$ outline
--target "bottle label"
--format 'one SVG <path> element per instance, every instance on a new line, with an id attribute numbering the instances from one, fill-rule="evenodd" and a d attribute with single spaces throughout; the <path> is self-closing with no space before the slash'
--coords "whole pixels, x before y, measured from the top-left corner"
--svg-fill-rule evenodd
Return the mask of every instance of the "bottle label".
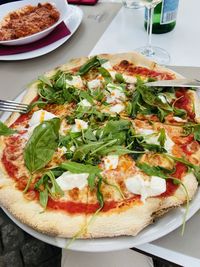
<path id="1" fill-rule="evenodd" d="M 179 0 L 163 0 L 162 5 L 161 15 L 160 24 L 166 24 L 176 21 L 177 13 L 178 8 Z"/>

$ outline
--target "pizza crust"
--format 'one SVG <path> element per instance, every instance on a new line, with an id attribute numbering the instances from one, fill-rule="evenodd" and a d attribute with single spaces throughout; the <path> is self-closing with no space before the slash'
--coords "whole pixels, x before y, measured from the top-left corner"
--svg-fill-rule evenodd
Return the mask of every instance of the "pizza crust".
<path id="1" fill-rule="evenodd" d="M 14 182 L 10 181 L 8 184 L 6 178 L 5 180 L 5 176 L 1 171 L 0 176 L 0 201 L 1 205 L 9 211 L 16 219 L 38 231 L 52 236 L 72 237 L 84 226 L 86 221 L 86 217 L 84 214 L 74 215 L 69 215 L 65 212 L 52 210 L 44 211 L 40 204 L 35 201 L 30 201 L 25 199 L 22 192 L 15 189 Z M 82 237 L 80 234 L 80 238 L 84 238 L 84 234 Z"/>
<path id="2" fill-rule="evenodd" d="M 135 205 L 131 207 L 124 211 L 112 211 L 104 213 L 100 213 L 92 224 L 88 226 L 87 234 L 92 238 L 104 237 L 111 236 L 128 235 L 135 236 L 143 229 L 150 224 L 154 222 L 154 220 L 162 215 L 171 209 L 179 206 L 185 203 L 187 199 L 184 189 L 180 186 L 176 191 L 174 195 L 166 198 L 148 198 L 144 204 Z M 182 180 L 187 189 L 190 200 L 193 198 L 197 190 L 198 184 L 195 177 L 192 173 L 188 173 Z M 91 216 L 88 216 L 87 223 L 91 220 Z"/>

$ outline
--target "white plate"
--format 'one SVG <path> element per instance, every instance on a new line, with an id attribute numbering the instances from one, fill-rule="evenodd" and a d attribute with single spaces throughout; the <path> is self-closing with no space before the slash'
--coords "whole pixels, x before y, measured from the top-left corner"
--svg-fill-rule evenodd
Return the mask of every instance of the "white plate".
<path id="1" fill-rule="evenodd" d="M 21 60 L 35 58 L 41 56 L 50 52 L 54 50 L 60 46 L 70 38 L 75 32 L 79 26 L 81 22 L 83 17 L 83 13 L 81 9 L 79 7 L 71 5 L 68 5 L 68 14 L 69 14 L 64 20 L 65 23 L 71 32 L 71 34 L 49 45 L 36 50 L 24 53 L 21 53 L 12 55 L 0 56 L 0 60 L 6 61 L 15 60 Z"/>
<path id="2" fill-rule="evenodd" d="M 154 223 L 146 228 L 142 231 L 135 237 L 124 236 L 111 238 L 103 238 L 84 240 L 76 240 L 72 243 L 68 249 L 76 251 L 91 252 L 100 252 L 113 251 L 125 249 L 141 245 L 145 243 L 151 242 L 166 235 L 182 225 L 185 209 L 183 206 L 170 211 L 166 214 L 160 218 Z M 11 215 L 8 211 L 3 208 L 6 214 L 21 228 L 28 233 L 36 238 L 45 242 L 61 248 L 65 248 L 69 241 L 69 239 L 62 238 L 58 237 L 53 237 L 40 233 L 36 231 L 24 224 L 19 221 Z M 199 188 L 194 198 L 190 203 L 190 206 L 187 218 L 187 220 L 191 218 L 200 208 L 200 188 Z M 8 117 L 10 113 L 5 112 L 1 118 L 2 121 L 5 121 Z M 22 92 L 15 100 L 20 102 L 25 92 Z M 180 236 L 181 234 L 181 227 L 180 229 Z"/>

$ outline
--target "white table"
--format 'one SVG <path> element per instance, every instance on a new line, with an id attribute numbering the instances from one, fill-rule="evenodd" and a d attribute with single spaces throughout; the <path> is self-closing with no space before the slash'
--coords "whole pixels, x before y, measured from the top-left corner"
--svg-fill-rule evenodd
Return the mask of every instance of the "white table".
<path id="1" fill-rule="evenodd" d="M 179 66 L 196 66 L 200 67 L 200 17 L 199 13 L 200 7 L 200 0 L 179 0 L 179 6 L 176 26 L 174 30 L 165 34 L 153 34 L 152 39 L 152 44 L 163 48 L 168 51 L 171 57 L 170 65 Z M 123 7 L 119 12 L 91 52 L 91 54 L 98 54 L 104 52 L 112 53 L 117 52 L 131 51 L 139 47 L 146 45 L 147 41 L 147 34 L 144 28 L 144 8 L 135 10 Z"/>

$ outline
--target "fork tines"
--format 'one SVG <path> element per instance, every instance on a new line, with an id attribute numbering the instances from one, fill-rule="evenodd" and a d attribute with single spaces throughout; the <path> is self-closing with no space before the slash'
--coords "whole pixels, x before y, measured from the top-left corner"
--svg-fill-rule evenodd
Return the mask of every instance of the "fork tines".
<path id="1" fill-rule="evenodd" d="M 13 111 L 22 113 L 26 113 L 28 109 L 28 105 L 26 104 L 18 103 L 13 101 L 5 100 L 0 100 L 0 110 L 3 111 Z"/>

